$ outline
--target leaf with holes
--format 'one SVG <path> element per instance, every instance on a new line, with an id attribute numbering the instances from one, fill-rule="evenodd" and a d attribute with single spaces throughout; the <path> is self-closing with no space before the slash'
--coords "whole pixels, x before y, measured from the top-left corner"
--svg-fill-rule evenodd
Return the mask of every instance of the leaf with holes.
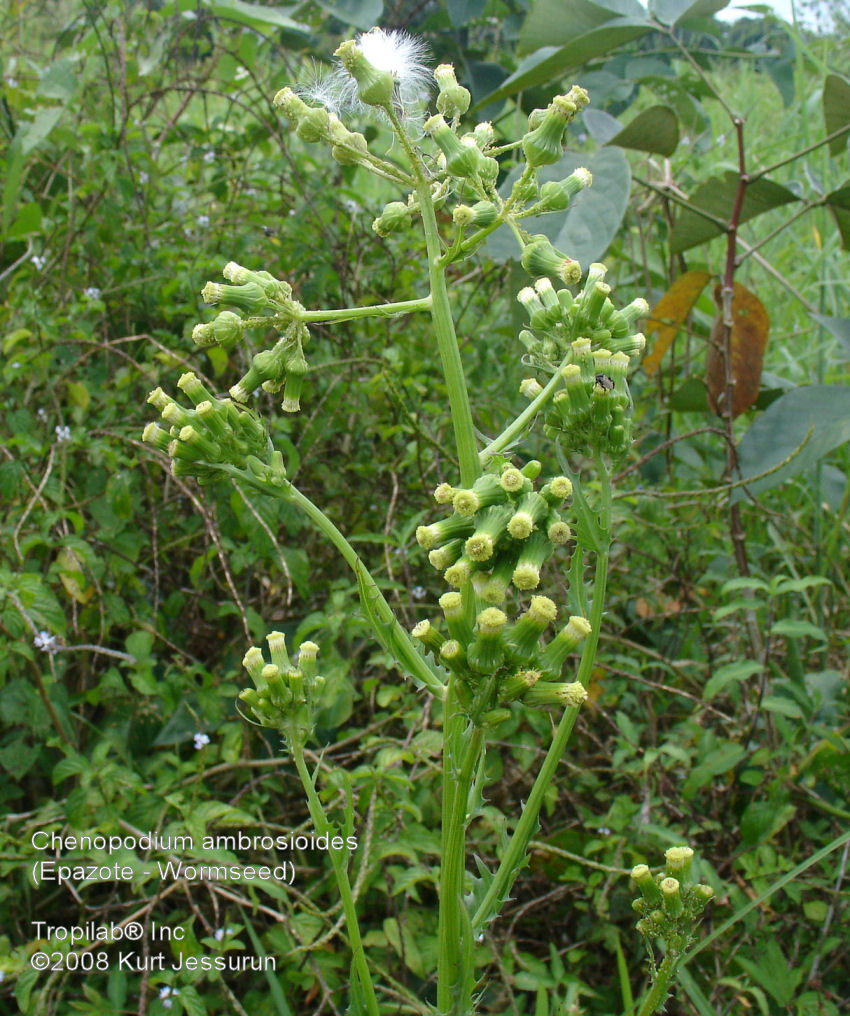
<path id="1" fill-rule="evenodd" d="M 770 321 L 765 307 L 756 295 L 737 282 L 734 285 L 732 304 L 732 325 L 729 343 L 731 357 L 730 378 L 732 389 L 732 418 L 737 417 L 752 405 L 758 396 L 761 383 L 763 356 L 767 342 Z M 721 306 L 721 286 L 715 286 L 715 299 L 718 309 L 718 315 L 713 327 L 706 371 L 706 381 L 710 406 L 718 415 L 722 415 L 727 385 L 727 373 L 724 343 L 724 329 Z"/>

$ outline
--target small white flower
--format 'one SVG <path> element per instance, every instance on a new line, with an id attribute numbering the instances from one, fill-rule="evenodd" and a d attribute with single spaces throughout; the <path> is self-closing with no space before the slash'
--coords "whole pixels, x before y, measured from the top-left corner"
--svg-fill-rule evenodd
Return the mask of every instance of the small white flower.
<path id="1" fill-rule="evenodd" d="M 1 970 L 0 971 L 0 983 L 2 983 L 5 979 L 5 972 Z"/>
<path id="2" fill-rule="evenodd" d="M 72 436 L 71 428 L 67 425 L 57 425 L 54 429 L 57 441 L 60 443 L 69 442 Z"/>
<path id="3" fill-rule="evenodd" d="M 144 171 L 140 171 L 138 175 L 139 175 L 139 181 L 142 185 L 146 185 L 149 181 L 149 177 L 148 173 Z"/>
<path id="4" fill-rule="evenodd" d="M 166 985 L 160 988 L 159 995 L 159 999 L 164 999 L 168 997 L 171 993 L 171 987 Z"/>
<path id="5" fill-rule="evenodd" d="M 36 414 L 40 421 L 45 422 L 47 419 L 47 411 L 43 407 L 39 407 Z"/>
<path id="6" fill-rule="evenodd" d="M 425 598 L 427 594 L 427 590 L 421 586 L 416 586 L 411 589 L 411 594 L 414 600 L 421 600 Z"/>
<path id="7" fill-rule="evenodd" d="M 173 1004 L 172 1000 L 169 997 L 162 1001 L 163 1008 L 168 1009 L 172 1008 Z"/>
<path id="8" fill-rule="evenodd" d="M 598 833 L 604 836 L 611 836 L 611 829 L 605 826 L 600 826 L 597 830 Z"/>
<path id="9" fill-rule="evenodd" d="M 243 66 L 239 66 L 236 71 L 234 77 L 234 81 L 240 81 L 244 79 L 249 76 L 249 71 Z"/>
<path id="10" fill-rule="evenodd" d="M 17 80 L 13 77 L 8 77 L 7 80 L 7 84 L 10 89 L 15 89 L 18 85 Z M 0 975 L 2 975 L 2 972 L 0 972 Z"/>
<path id="11" fill-rule="evenodd" d="M 360 205 L 352 199 L 346 199 L 342 201 L 342 208 L 352 217 L 358 214 L 362 210 Z"/>
<path id="12" fill-rule="evenodd" d="M 10 366 L 14 369 L 20 368 L 20 365 L 21 367 L 20 361 L 13 361 Z"/>
<path id="13" fill-rule="evenodd" d="M 83 295 L 88 299 L 95 300 L 99 300 L 101 296 L 101 289 L 94 287 L 88 287 L 83 290 Z"/>
<path id="14" fill-rule="evenodd" d="M 217 928 L 214 933 L 214 937 L 217 942 L 221 942 L 223 939 L 226 931 L 222 928 Z"/>
<path id="15" fill-rule="evenodd" d="M 201 750 L 202 748 L 210 743 L 210 739 L 208 735 L 204 733 L 199 732 L 194 735 L 194 746 L 196 750 Z"/>
<path id="16" fill-rule="evenodd" d="M 34 647 L 44 652 L 51 654 L 56 652 L 59 647 L 58 638 L 46 630 L 42 630 L 37 633 L 33 640 Z"/>
<path id="17" fill-rule="evenodd" d="M 31 259 L 34 266 L 39 271 L 43 269 L 45 265 L 47 260 L 46 256 L 33 255 Z"/>
<path id="18" fill-rule="evenodd" d="M 215 162 L 216 158 L 216 155 L 214 150 L 211 149 L 204 152 L 203 158 L 203 162 L 209 164 Z"/>
<path id="19" fill-rule="evenodd" d="M 197 218 L 197 225 L 201 228 L 205 228 L 209 226 L 210 220 L 207 215 L 199 215 Z"/>

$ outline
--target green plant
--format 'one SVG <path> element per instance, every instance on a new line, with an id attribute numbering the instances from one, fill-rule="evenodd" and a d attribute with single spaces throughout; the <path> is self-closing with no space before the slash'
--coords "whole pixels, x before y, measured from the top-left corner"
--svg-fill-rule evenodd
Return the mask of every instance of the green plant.
<path id="1" fill-rule="evenodd" d="M 544 237 L 526 232 L 522 219 L 564 209 L 592 177 L 582 168 L 559 180 L 538 181 L 538 169 L 560 162 L 566 125 L 588 102 L 578 86 L 532 113 L 521 140 L 500 144 L 487 122 L 463 135 L 460 121 L 471 100 L 448 64 L 436 68 L 438 112 L 423 123 L 428 147 L 414 125 L 424 76 L 417 46 L 408 37 L 375 29 L 336 51 L 343 67 L 315 91 L 324 104 L 310 105 L 286 87 L 274 99 L 303 141 L 328 143 L 338 162 L 359 165 L 410 191 L 406 201 L 391 201 L 372 226 L 380 236 L 409 228 L 414 217 L 422 220 L 428 269 L 428 295 L 374 306 L 308 311 L 274 275 L 229 262 L 223 271 L 229 285 L 207 283 L 204 301 L 233 307 L 192 331 L 198 345 L 232 347 L 252 328 L 272 328 L 281 336 L 272 348 L 253 355 L 249 369 L 224 398 L 215 397 L 191 371 L 177 382 L 193 405 L 187 409 L 157 388 L 148 398 L 168 427 L 149 424 L 143 438 L 171 458 L 173 474 L 210 484 L 223 475 L 301 509 L 355 572 L 363 613 L 393 662 L 442 705 L 442 832 L 436 972 L 436 1012 L 468 1013 L 477 989 L 476 940 L 497 916 L 526 860 L 541 808 L 585 698 L 602 624 L 612 527 L 611 471 L 632 443 L 628 366 L 645 342 L 634 326 L 648 308 L 642 299 L 616 310 L 600 264 L 592 264 L 577 295 L 583 268 Z M 305 353 L 312 325 L 412 313 L 429 313 L 448 395 L 460 484 L 442 482 L 433 496 L 453 514 L 416 530 L 417 541 L 452 589 L 440 598 L 443 620 L 421 620 L 410 635 L 400 624 L 366 566 L 336 524 L 288 478 L 286 462 L 258 416 L 246 406 L 256 389 L 283 393 L 282 411 L 298 412 L 308 369 Z M 518 242 L 523 266 L 535 281 L 517 295 L 529 322 L 519 336 L 534 374 L 520 386 L 530 405 L 480 449 L 453 321 L 448 268 L 471 257 L 501 225 L 507 225 Z M 318 644 L 302 640 L 296 663 L 288 656 L 283 632 L 267 636 L 271 662 L 254 646 L 243 660 L 256 687 L 239 696 L 257 723 L 279 730 L 295 763 L 316 832 L 347 844 L 353 817 L 335 826 L 327 815 L 303 751 L 315 728 L 326 682 L 317 669 Z M 481 865 L 475 878 L 466 869 L 468 826 L 478 813 L 487 779 L 484 766 L 487 738 L 517 711 L 551 707 L 561 712 L 549 749 L 495 871 Z M 353 956 L 351 1005 L 377 1016 L 379 1003 L 348 876 L 347 847 L 330 850 Z M 700 911 L 670 891 L 668 911 L 679 929 L 642 1015 L 662 1006 L 675 965 Z M 336 114 L 351 103 L 377 111 L 388 122 L 403 156 L 378 154 Z M 565 596 L 571 619 L 544 644 L 540 641 L 560 612 L 553 599 L 537 594 L 543 564 L 554 554 L 563 554 L 575 540 L 564 569 L 571 577 Z M 533 458 L 518 469 L 508 457 L 539 418 L 564 471 L 536 487 L 543 465 Z M 506 199 L 497 191 L 501 155 L 524 160 Z M 573 681 L 564 681 L 570 655 L 583 642 Z M 449 235 L 441 235 L 437 215 L 451 211 Z M 575 533 L 562 515 L 571 498 Z M 714 891 L 704 886 L 703 905 Z"/>

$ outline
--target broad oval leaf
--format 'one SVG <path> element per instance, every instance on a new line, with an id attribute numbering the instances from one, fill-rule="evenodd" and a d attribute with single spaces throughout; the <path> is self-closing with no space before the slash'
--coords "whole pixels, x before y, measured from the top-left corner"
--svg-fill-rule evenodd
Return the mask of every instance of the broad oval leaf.
<path id="1" fill-rule="evenodd" d="M 656 0 L 650 3 L 650 13 L 665 25 L 673 25 L 685 19 L 709 17 L 727 6 L 729 0 Z"/>
<path id="2" fill-rule="evenodd" d="M 847 150 L 848 138 L 850 131 L 850 83 L 844 78 L 836 74 L 829 74 L 825 80 L 823 90 L 823 108 L 825 125 L 827 136 L 844 128 L 844 133 L 832 139 L 829 144 L 830 155 L 838 155 Z"/>
<path id="3" fill-rule="evenodd" d="M 834 218 L 840 234 L 842 248 L 850 251 L 850 184 L 832 192 L 826 196 L 825 201 Z"/>
<path id="4" fill-rule="evenodd" d="M 679 253 L 722 234 L 728 227 L 734 207 L 738 189 L 739 175 L 730 169 L 721 177 L 710 178 L 698 187 L 678 216 L 670 237 L 671 253 Z M 742 223 L 772 209 L 799 199 L 791 190 L 762 177 L 747 186 L 738 222 Z"/>
<path id="5" fill-rule="evenodd" d="M 781 396 L 757 419 L 744 436 L 738 450 L 740 467 L 743 477 L 756 476 L 770 470 L 770 474 L 747 483 L 747 492 L 757 494 L 778 485 L 815 464 L 819 459 L 850 439 L 850 386 L 826 385 L 802 386 Z M 739 488 L 732 492 L 731 502 L 736 502 L 746 494 Z"/>

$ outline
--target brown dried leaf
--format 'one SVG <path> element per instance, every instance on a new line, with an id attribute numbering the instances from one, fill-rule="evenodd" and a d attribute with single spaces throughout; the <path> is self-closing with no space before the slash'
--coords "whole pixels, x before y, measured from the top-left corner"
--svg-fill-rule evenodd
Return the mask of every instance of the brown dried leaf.
<path id="1" fill-rule="evenodd" d="M 730 338 L 732 391 L 732 417 L 736 418 L 755 402 L 760 389 L 764 350 L 767 344 L 770 321 L 765 307 L 756 295 L 736 281 L 733 292 L 732 311 L 733 324 Z M 726 368 L 724 352 L 721 289 L 718 284 L 713 292 L 718 314 L 713 326 L 706 370 L 709 405 L 718 415 L 722 415 L 726 384 Z"/>
<path id="2" fill-rule="evenodd" d="M 647 374 L 653 374 L 658 368 L 661 361 L 711 276 L 707 271 L 695 270 L 687 272 L 678 278 L 662 297 L 650 314 L 646 329 L 647 339 L 653 333 L 657 333 L 657 338 L 653 347 L 643 361 L 642 366 Z"/>

